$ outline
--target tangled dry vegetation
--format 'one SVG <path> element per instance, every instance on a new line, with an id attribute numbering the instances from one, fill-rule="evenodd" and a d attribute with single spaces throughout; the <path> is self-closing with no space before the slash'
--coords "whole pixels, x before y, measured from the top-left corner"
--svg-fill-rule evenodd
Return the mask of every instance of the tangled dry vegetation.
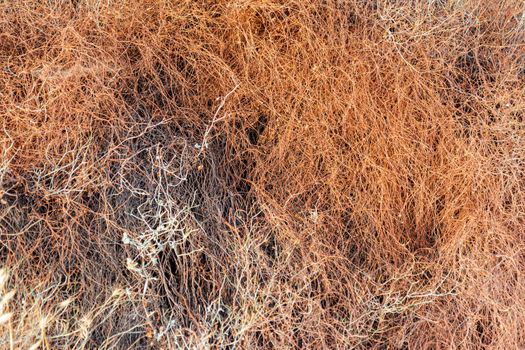
<path id="1" fill-rule="evenodd" d="M 525 349 L 525 6 L 521 0 L 431 0 L 411 1 L 319 0 L 218 1 L 0 0 L 0 253 L 3 270 L 0 274 L 0 348 L 14 349 Z"/>

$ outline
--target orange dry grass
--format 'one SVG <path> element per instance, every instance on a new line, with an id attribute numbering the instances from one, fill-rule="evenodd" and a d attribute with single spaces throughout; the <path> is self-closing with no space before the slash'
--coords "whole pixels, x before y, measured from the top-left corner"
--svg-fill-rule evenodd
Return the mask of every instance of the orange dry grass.
<path id="1" fill-rule="evenodd" d="M 520 349 L 525 347 L 525 123 L 525 7 L 521 1 L 218 1 L 0 1 L 0 183 L 2 194 L 0 213 L 1 258 L 12 274 L 5 288 L 17 292 L 2 308 L 11 315 L 1 325 L 1 348 L 87 349 L 132 348 L 251 348 L 462 349 Z"/>

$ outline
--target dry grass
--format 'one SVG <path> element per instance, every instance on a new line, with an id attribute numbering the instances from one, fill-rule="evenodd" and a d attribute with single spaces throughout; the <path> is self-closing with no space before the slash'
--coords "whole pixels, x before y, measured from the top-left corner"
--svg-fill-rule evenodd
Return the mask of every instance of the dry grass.
<path id="1" fill-rule="evenodd" d="M 473 349 L 524 349 L 525 343 L 525 6 L 521 0 L 327 1 L 272 0 L 268 1 L 68 1 L 0 0 L 0 262 L 9 272 L 0 273 L 0 348 L 5 349 Z"/>

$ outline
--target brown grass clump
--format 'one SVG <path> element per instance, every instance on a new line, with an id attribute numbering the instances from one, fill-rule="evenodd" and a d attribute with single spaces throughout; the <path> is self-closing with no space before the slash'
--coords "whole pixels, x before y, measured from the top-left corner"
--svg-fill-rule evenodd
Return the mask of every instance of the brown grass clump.
<path id="1" fill-rule="evenodd" d="M 525 6 L 521 0 L 327 1 L 272 0 L 268 1 L 70 1 L 0 0 L 0 257 L 5 270 L 0 271 L 0 349 L 524 349 L 525 343 Z"/>

